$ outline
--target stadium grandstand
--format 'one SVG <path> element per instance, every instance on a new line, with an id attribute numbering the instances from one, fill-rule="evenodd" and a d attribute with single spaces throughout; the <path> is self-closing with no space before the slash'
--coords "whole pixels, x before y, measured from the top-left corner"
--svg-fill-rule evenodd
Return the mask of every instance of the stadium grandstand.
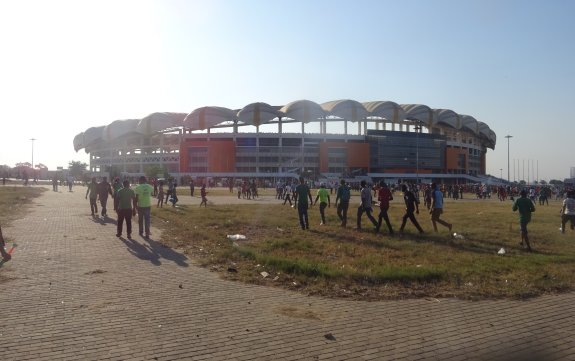
<path id="1" fill-rule="evenodd" d="M 419 104 L 399 104 L 389 101 L 360 102 L 353 100 L 338 100 L 319 104 L 309 100 L 298 100 L 282 106 L 274 106 L 260 102 L 249 104 L 240 109 L 211 106 L 198 108 L 189 113 L 153 113 L 141 119 L 116 120 L 105 126 L 92 127 L 75 136 L 73 144 L 76 151 L 84 149 L 90 158 L 90 171 L 94 173 L 110 172 L 111 168 L 126 176 L 137 176 L 145 173 L 148 166 L 160 166 L 172 176 L 179 177 L 188 176 L 200 178 L 290 178 L 302 175 L 315 180 L 345 178 L 363 178 L 424 182 L 437 181 L 447 183 L 476 183 L 485 180 L 487 149 L 494 149 L 497 135 L 484 123 L 469 115 L 462 115 L 448 109 L 435 109 Z"/>

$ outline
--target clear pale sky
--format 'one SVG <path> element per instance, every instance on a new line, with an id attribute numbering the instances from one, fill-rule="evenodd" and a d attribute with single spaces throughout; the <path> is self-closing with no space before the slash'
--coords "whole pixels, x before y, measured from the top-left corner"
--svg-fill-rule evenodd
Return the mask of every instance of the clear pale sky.
<path id="1" fill-rule="evenodd" d="M 540 180 L 565 179 L 575 162 L 573 141 L 575 128 L 571 107 L 575 102 L 575 1 L 445 0 L 362 1 L 320 0 L 217 0 L 51 1 L 0 0 L 0 165 L 31 161 L 31 137 L 34 141 L 34 164 L 42 163 L 53 169 L 74 160 L 89 161 L 85 151 L 74 152 L 73 137 L 91 126 L 106 125 L 117 119 L 141 118 L 153 112 L 189 112 L 198 107 L 212 105 L 236 108 L 259 101 L 279 106 L 303 98 L 319 103 L 340 99 L 363 101 L 388 100 L 400 103 L 417 103 L 470 115 L 488 124 L 497 134 L 496 149 L 487 151 L 488 174 L 507 176 L 507 140 L 503 137 L 510 133 L 511 180 L 514 160 L 520 159 L 519 179 L 530 163 L 538 166 Z"/>

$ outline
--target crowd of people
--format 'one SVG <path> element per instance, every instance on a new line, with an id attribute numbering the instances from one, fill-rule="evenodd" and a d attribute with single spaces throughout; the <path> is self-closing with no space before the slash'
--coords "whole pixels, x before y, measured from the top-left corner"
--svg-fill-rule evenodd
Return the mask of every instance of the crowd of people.
<path id="1" fill-rule="evenodd" d="M 535 204 L 548 205 L 548 200 L 552 195 L 549 187 L 526 187 L 519 190 L 515 188 L 478 186 L 442 186 L 435 183 L 429 184 L 400 184 L 405 207 L 399 232 L 403 232 L 409 220 L 421 235 L 424 231 L 417 219 L 420 212 L 420 198 L 423 197 L 424 206 L 430 215 L 430 220 L 434 231 L 438 233 L 438 225 L 445 227 L 452 236 L 453 224 L 441 218 L 444 210 L 444 198 L 462 199 L 464 190 L 475 193 L 479 199 L 489 198 L 493 190 L 497 193 L 500 200 L 506 200 L 508 195 L 513 202 L 512 211 L 518 211 L 519 219 L 521 240 L 520 244 L 528 251 L 533 251 L 529 239 L 527 226 L 531 219 L 531 215 L 535 210 Z M 368 185 L 365 181 L 361 181 L 359 189 L 360 195 L 360 201 L 357 209 L 356 224 L 356 229 L 362 230 L 362 220 L 364 215 L 374 227 L 375 233 L 379 233 L 384 221 L 390 236 L 394 235 L 394 230 L 389 218 L 388 212 L 393 195 L 397 190 L 394 185 L 390 188 L 383 180 L 374 186 Z M 282 200 L 284 205 L 288 202 L 292 207 L 297 208 L 300 227 L 304 230 L 309 229 L 309 220 L 308 209 L 319 201 L 320 226 L 326 225 L 325 209 L 331 206 L 331 191 L 326 190 L 326 184 L 322 183 L 318 189 L 315 201 L 312 200 L 311 187 L 300 177 L 298 186 L 292 183 L 280 184 L 276 187 L 276 198 Z M 347 227 L 349 203 L 352 188 L 343 179 L 337 188 L 335 201 L 336 213 L 340 221 L 340 226 Z M 559 194 L 565 195 L 560 212 L 561 216 L 561 233 L 565 232 L 567 222 L 573 231 L 575 224 L 575 190 L 567 190 Z M 379 205 L 379 215 L 375 218 L 373 205 Z"/>
<path id="2" fill-rule="evenodd" d="M 532 252 L 527 227 L 535 210 L 535 204 L 548 205 L 548 199 L 554 195 L 549 187 L 526 187 L 522 189 L 515 187 L 491 187 L 484 185 L 463 185 L 413 184 L 389 185 L 381 181 L 372 186 L 362 180 L 359 184 L 360 199 L 356 215 L 356 229 L 361 230 L 363 217 L 367 218 L 373 227 L 374 233 L 379 233 L 384 222 L 390 236 L 394 236 L 394 229 L 389 217 L 388 211 L 395 192 L 401 191 L 405 207 L 399 231 L 403 232 L 409 221 L 419 233 L 425 233 L 417 218 L 420 212 L 420 197 L 429 215 L 434 232 L 438 232 L 438 224 L 444 227 L 451 233 L 454 225 L 442 219 L 445 198 L 462 199 L 464 191 L 475 193 L 478 199 L 490 198 L 494 192 L 501 201 L 509 199 L 513 201 L 512 211 L 518 211 L 522 246 Z M 136 186 L 132 189 L 129 179 L 120 180 L 116 177 L 111 184 L 104 176 L 99 183 L 94 176 L 87 185 L 85 197 L 89 202 L 92 216 L 108 218 L 108 198 L 113 199 L 113 208 L 117 215 L 117 237 L 122 237 L 124 222 L 126 226 L 126 236 L 132 238 L 132 217 L 138 216 L 138 233 L 143 237 L 150 237 L 150 216 L 153 199 L 159 209 L 169 202 L 174 208 L 178 202 L 177 189 L 178 184 L 175 179 L 149 179 L 141 175 Z M 326 209 L 331 208 L 333 192 L 335 187 L 335 208 L 341 227 L 347 227 L 352 187 L 342 179 L 337 187 L 323 183 L 317 188 L 315 201 L 312 196 L 312 189 L 302 176 L 298 182 L 280 183 L 276 186 L 276 198 L 297 209 L 299 224 L 303 230 L 308 230 L 310 226 L 308 209 L 319 202 L 320 227 L 327 224 Z M 575 190 L 566 189 L 555 192 L 555 198 L 564 197 L 560 211 L 561 217 L 561 232 L 564 233 L 568 222 L 572 231 L 575 226 Z M 237 198 L 254 199 L 259 198 L 257 181 L 249 180 L 229 182 L 230 192 L 234 192 L 233 184 L 236 184 Z M 202 182 L 200 190 L 201 206 L 208 206 L 206 183 Z M 11 258 L 5 250 L 4 240 L 0 229 L 0 254 L 5 262 Z M 195 187 L 194 179 L 189 179 L 190 195 L 194 197 Z M 373 206 L 379 206 L 379 214 L 375 216 Z M 68 185 L 71 192 L 73 180 Z"/>

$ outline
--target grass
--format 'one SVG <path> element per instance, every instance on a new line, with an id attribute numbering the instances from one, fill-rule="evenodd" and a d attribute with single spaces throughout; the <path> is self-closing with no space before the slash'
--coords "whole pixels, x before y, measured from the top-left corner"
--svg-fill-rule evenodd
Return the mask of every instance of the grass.
<path id="1" fill-rule="evenodd" d="M 296 210 L 278 204 L 219 205 L 200 209 L 196 206 L 153 208 L 154 224 L 163 228 L 162 242 L 183 251 L 202 265 L 220 273 L 227 278 L 251 283 L 277 286 L 330 297 L 346 297 L 371 300 L 417 297 L 456 297 L 468 299 L 503 298 L 522 298 L 574 290 L 575 280 L 572 270 L 575 265 L 575 233 L 559 234 L 559 201 L 552 201 L 549 206 L 538 206 L 529 227 L 533 253 L 524 252 L 519 244 L 518 215 L 511 212 L 511 201 L 465 199 L 461 201 L 446 200 L 444 219 L 454 224 L 453 230 L 464 238 L 452 238 L 446 229 L 440 227 L 439 233 L 434 233 L 426 211 L 417 216 L 426 233 L 420 236 L 409 222 L 403 237 L 389 237 L 383 224 L 382 233 L 376 235 L 364 215 L 363 231 L 354 230 L 357 199 L 355 195 L 350 205 L 348 228 L 341 228 L 334 208 L 327 208 L 327 225 L 319 227 L 319 208 L 314 207 L 309 210 L 311 229 L 303 232 L 299 227 Z M 403 215 L 402 196 L 397 194 L 389 212 L 392 224 L 397 232 Z M 247 240 L 229 241 L 225 235 L 239 233 L 247 236 Z M 207 198 L 216 199 L 227 192 L 211 191 Z M 507 252 L 503 255 L 496 254 L 501 247 Z M 262 277 L 264 270 L 269 276 Z"/>
<path id="2" fill-rule="evenodd" d="M 2 186 L 0 189 L 0 218 L 2 226 L 6 226 L 11 221 L 16 219 L 25 214 L 33 199 L 41 195 L 46 189 L 39 187 Z"/>
<path id="3" fill-rule="evenodd" d="M 5 227 L 12 221 L 25 214 L 30 206 L 33 198 L 40 196 L 45 189 L 36 187 L 25 187 L 3 186 L 0 189 L 0 225 Z M 4 241 L 10 241 L 10 237 L 3 233 Z M 0 274 L 0 283 L 3 283 L 6 279 Z"/>

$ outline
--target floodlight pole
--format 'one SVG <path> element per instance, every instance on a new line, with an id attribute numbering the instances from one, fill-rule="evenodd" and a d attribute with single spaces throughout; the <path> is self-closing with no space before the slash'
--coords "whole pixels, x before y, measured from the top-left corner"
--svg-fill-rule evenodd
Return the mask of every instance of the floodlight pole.
<path id="1" fill-rule="evenodd" d="M 511 135 L 506 135 L 505 138 L 507 138 L 508 146 L 508 153 L 507 151 L 508 158 L 507 156 L 508 164 L 508 183 L 510 183 L 510 160 L 509 156 L 510 152 L 509 153 L 510 147 L 510 138 L 514 137 Z"/>
<path id="2" fill-rule="evenodd" d="M 414 128 L 416 132 L 416 186 L 419 187 L 419 133 L 422 127 L 421 126 L 419 122 L 418 122 L 416 126 Z"/>
<path id="3" fill-rule="evenodd" d="M 31 167 L 33 171 L 34 169 L 34 142 L 36 139 L 34 138 L 32 138 L 30 139 L 31 143 L 31 150 L 32 160 Z"/>

